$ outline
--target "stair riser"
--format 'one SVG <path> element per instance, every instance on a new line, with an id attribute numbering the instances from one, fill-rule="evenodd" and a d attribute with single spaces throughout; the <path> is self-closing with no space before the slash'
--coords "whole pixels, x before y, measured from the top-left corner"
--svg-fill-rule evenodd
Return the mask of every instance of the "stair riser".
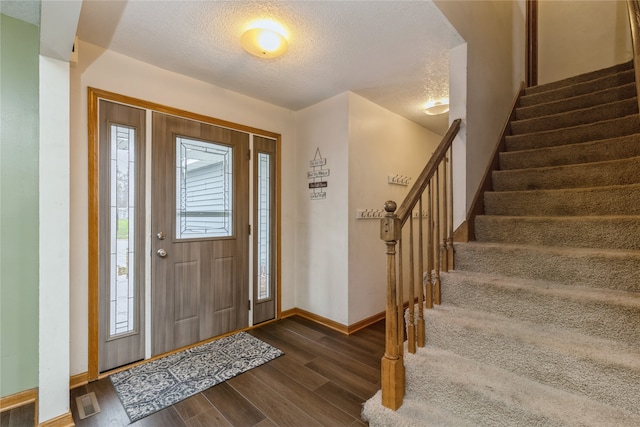
<path id="1" fill-rule="evenodd" d="M 572 85 L 583 82 L 597 80 L 603 77 L 633 69 L 633 61 L 628 61 L 621 64 L 617 64 L 611 67 L 592 71 L 560 80 L 526 88 L 525 89 L 525 96 L 548 91 Z"/>
<path id="2" fill-rule="evenodd" d="M 607 120 L 638 113 L 638 102 L 636 97 L 631 99 L 620 101 L 614 103 L 599 105 L 595 107 L 569 112 L 541 117 L 533 119 L 515 121 L 511 122 L 511 129 L 512 135 L 517 135 L 582 125 L 602 120 Z"/>
<path id="3" fill-rule="evenodd" d="M 443 274 L 442 299 L 450 304 L 463 308 L 489 312 L 495 315 L 502 315 L 519 321 L 534 322 L 540 327 L 561 328 L 585 335 L 615 340 L 631 345 L 637 344 L 637 332 L 640 328 L 640 310 L 586 299 L 574 299 L 557 295 L 552 295 L 530 288 L 510 288 L 485 281 L 468 279 L 454 280 Z"/>
<path id="4" fill-rule="evenodd" d="M 455 244 L 455 270 L 501 275 L 509 277 L 520 277 L 526 279 L 551 281 L 570 285 L 640 292 L 640 254 L 594 252 L 590 253 L 562 250 L 548 250 L 532 247 L 506 247 L 502 245 L 483 245 L 473 244 Z"/>
<path id="5" fill-rule="evenodd" d="M 547 91 L 524 96 L 520 98 L 520 106 L 525 107 L 554 101 L 566 98 L 578 96 L 615 87 L 625 85 L 635 81 L 635 75 L 633 70 L 628 70 L 617 74 L 605 76 L 599 79 Z"/>
<path id="6" fill-rule="evenodd" d="M 632 115 L 623 118 L 605 121 L 593 124 L 564 129 L 547 131 L 522 135 L 506 136 L 506 151 L 513 151 L 526 150 L 566 145 L 621 137 L 633 134 L 640 133 L 640 119 L 639 115 Z"/>
<path id="7" fill-rule="evenodd" d="M 555 166 L 615 160 L 624 158 L 640 156 L 640 135 L 635 134 L 628 136 L 614 139 L 553 147 L 547 148 L 499 153 L 500 170 L 520 169 Z"/>
<path id="8" fill-rule="evenodd" d="M 592 215 L 640 215 L 640 185 L 633 186 L 594 188 L 579 190 L 564 190 L 501 192 L 484 192 L 484 198 L 485 214 L 490 215 L 523 216 L 569 216 Z"/>
<path id="9" fill-rule="evenodd" d="M 497 325 L 486 325 L 485 329 L 437 309 L 425 311 L 426 331 L 426 340 L 429 344 L 479 362 L 494 366 L 557 388 L 588 397 L 604 403 L 615 405 L 640 415 L 636 394 L 640 378 L 640 371 L 630 367 L 609 365 L 603 362 L 560 352 L 554 348 L 529 342 L 518 336 L 511 335 Z"/>
<path id="10" fill-rule="evenodd" d="M 516 109 L 516 120 L 524 120 L 586 108 L 631 98 L 635 97 L 637 93 L 635 82 L 625 85 L 579 96 L 527 107 L 521 107 Z"/>
<path id="11" fill-rule="evenodd" d="M 497 171 L 492 172 L 493 187 L 494 191 L 512 191 L 581 188 L 636 184 L 640 182 L 640 156 L 628 159 L 606 162 L 543 168 Z"/>
<path id="12" fill-rule="evenodd" d="M 635 250 L 640 250 L 640 221 L 640 217 L 580 217 L 556 218 L 477 216 L 475 223 L 476 240 L 484 242 L 536 245 L 543 246 L 593 248 Z"/>

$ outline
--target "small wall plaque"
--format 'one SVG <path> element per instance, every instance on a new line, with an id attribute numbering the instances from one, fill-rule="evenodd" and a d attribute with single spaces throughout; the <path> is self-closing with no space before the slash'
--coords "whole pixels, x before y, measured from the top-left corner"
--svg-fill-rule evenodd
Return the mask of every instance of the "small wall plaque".
<path id="1" fill-rule="evenodd" d="M 328 187 L 328 181 L 321 179 L 330 176 L 330 170 L 324 168 L 327 163 L 327 159 L 322 157 L 318 146 L 313 159 L 309 161 L 309 165 L 312 169 L 307 172 L 307 179 L 312 180 L 308 185 L 309 189 L 311 190 L 310 197 L 311 200 L 321 200 L 326 199 L 326 192 L 321 189 Z"/>

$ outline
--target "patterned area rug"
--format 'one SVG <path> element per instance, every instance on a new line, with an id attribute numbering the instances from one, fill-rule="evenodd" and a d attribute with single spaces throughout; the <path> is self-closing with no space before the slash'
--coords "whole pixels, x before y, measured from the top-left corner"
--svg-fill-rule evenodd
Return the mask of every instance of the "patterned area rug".
<path id="1" fill-rule="evenodd" d="M 241 373 L 263 364 L 284 354 L 282 351 L 246 333 L 242 332 L 215 341 L 185 350 L 139 366 L 111 375 L 110 378 L 131 422 L 136 421 L 208 388 L 225 381 Z"/>

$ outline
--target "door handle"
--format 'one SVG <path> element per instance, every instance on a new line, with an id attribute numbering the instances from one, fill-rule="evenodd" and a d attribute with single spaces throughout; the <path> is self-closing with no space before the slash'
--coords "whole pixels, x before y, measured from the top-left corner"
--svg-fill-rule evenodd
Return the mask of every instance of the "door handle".
<path id="1" fill-rule="evenodd" d="M 157 254 L 158 256 L 163 258 L 167 256 L 167 253 L 165 249 L 161 248 L 157 250 Z"/>
<path id="2" fill-rule="evenodd" d="M 163 240 L 167 237 L 166 236 L 164 232 L 158 232 L 157 235 L 156 235 L 159 240 Z"/>

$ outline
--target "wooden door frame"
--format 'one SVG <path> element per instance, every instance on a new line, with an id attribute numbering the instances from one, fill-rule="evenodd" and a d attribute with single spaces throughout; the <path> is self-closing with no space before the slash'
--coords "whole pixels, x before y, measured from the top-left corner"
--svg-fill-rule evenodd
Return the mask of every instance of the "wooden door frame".
<path id="1" fill-rule="evenodd" d="M 526 0 L 526 55 L 525 59 L 526 77 L 526 87 L 536 86 L 538 83 L 538 0 Z"/>
<path id="2" fill-rule="evenodd" d="M 281 135 L 276 133 L 207 116 L 111 92 L 88 86 L 88 368 L 87 377 L 88 381 L 94 381 L 109 374 L 100 375 L 98 365 L 99 351 L 99 248 L 98 233 L 99 229 L 98 178 L 98 103 L 100 99 L 128 105 L 139 108 L 176 116 L 218 126 L 275 139 L 276 143 L 276 226 L 274 232 L 276 239 L 276 293 L 277 297 L 276 308 L 276 319 L 281 318 Z"/>

